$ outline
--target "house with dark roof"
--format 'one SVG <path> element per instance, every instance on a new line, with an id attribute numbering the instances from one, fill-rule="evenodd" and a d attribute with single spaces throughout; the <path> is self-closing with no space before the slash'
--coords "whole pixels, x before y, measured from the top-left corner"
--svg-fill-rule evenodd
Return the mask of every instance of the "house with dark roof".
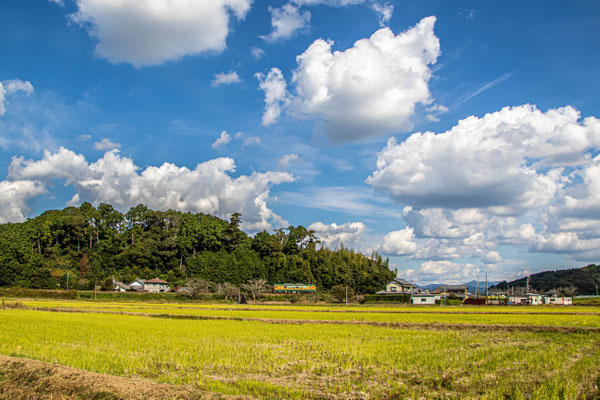
<path id="1" fill-rule="evenodd" d="M 156 278 L 153 279 L 144 281 L 144 290 L 148 292 L 158 293 L 161 292 L 168 292 L 171 290 L 170 287 L 169 282 Z"/>
<path id="2" fill-rule="evenodd" d="M 468 290 L 468 285 L 453 285 L 447 284 L 449 285 L 441 285 L 436 288 L 432 291 L 432 294 L 437 294 L 443 296 L 455 295 L 460 298 L 466 298 Z"/>
<path id="3" fill-rule="evenodd" d="M 171 291 L 169 282 L 156 278 L 149 280 L 137 279 L 132 282 L 129 286 L 131 290 L 140 291 L 150 292 L 154 293 L 167 292 Z"/>
<path id="4" fill-rule="evenodd" d="M 121 282 L 115 281 L 113 279 L 113 290 L 116 292 L 125 292 L 129 290 L 130 290 L 130 286 Z"/>
<path id="5" fill-rule="evenodd" d="M 415 293 L 419 291 L 418 287 L 407 281 L 403 279 L 399 278 L 395 278 L 386 284 L 385 290 L 377 292 L 377 294 L 406 294 Z"/>

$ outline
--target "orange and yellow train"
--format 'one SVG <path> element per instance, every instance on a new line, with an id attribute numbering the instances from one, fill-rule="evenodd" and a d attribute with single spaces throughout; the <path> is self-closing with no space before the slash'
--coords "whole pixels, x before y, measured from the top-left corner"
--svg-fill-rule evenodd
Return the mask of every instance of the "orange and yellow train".
<path id="1" fill-rule="evenodd" d="M 316 285 L 312 284 L 292 283 L 285 283 L 283 284 L 275 284 L 273 289 L 275 293 L 316 293 Z"/>

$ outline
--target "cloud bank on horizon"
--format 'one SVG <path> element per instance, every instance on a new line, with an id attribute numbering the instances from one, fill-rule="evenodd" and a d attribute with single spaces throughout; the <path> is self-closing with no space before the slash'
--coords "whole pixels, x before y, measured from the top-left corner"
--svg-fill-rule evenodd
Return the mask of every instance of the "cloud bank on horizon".
<path id="1" fill-rule="evenodd" d="M 290 225 L 307 225 L 327 247 L 346 246 L 391 257 L 392 264 L 416 281 L 460 283 L 486 271 L 496 278 L 512 278 L 543 267 L 575 266 L 600 260 L 600 120 L 594 114 L 600 102 L 593 89 L 600 84 L 600 74 L 592 68 L 600 52 L 588 52 L 595 36 L 573 28 L 550 48 L 529 45 L 540 42 L 534 29 L 549 20 L 568 18 L 558 14 L 534 16 L 513 34 L 522 39 L 510 48 L 511 32 L 489 37 L 489 24 L 511 19 L 492 4 L 476 9 L 444 9 L 426 1 L 410 8 L 417 17 L 395 13 L 393 3 L 374 0 L 295 0 L 263 4 L 249 0 L 171 1 L 74 0 L 37 5 L 33 10 L 46 18 L 45 6 L 55 11 L 47 16 L 53 26 L 28 26 L 39 31 L 38 39 L 14 43 L 9 34 L 0 40 L 0 54 L 15 54 L 16 47 L 28 49 L 27 62 L 0 56 L 0 65 L 9 65 L 0 78 L 0 143 L 6 178 L 0 181 L 0 222 L 18 222 L 46 208 L 60 206 L 55 194 L 71 199 L 61 205 L 108 202 L 123 210 L 141 203 L 152 208 L 211 213 L 223 217 L 241 211 L 244 228 L 252 232 Z M 64 86 L 36 67 L 41 48 L 46 49 L 48 70 L 67 69 Z M 567 9 L 570 20 L 582 20 L 594 13 L 581 4 Z M 8 32 L 28 22 L 17 17 Z M 60 40 L 73 42 L 73 48 L 55 46 Z M 558 24 L 554 28 L 559 36 L 567 26 Z"/>

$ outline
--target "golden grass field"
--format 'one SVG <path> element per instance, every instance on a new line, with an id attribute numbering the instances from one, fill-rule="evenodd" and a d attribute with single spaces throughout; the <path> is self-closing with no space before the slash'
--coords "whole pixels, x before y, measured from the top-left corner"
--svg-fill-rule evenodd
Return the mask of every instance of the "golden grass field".
<path id="1" fill-rule="evenodd" d="M 0 311 L 0 378 L 0 396 L 4 393 L 11 398 L 96 398 L 100 399 L 167 398 L 346 399 L 595 399 L 599 397 L 600 359 L 600 307 L 484 307 L 338 306 L 178 304 L 21 300 L 18 307 Z M 130 389 L 141 386 L 147 388 L 145 393 Z M 83 384 L 71 388 L 78 378 Z"/>

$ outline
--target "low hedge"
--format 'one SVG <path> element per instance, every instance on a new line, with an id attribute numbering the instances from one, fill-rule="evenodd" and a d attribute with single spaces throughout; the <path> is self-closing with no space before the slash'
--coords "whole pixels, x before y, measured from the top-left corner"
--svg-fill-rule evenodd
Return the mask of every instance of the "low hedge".
<path id="1" fill-rule="evenodd" d="M 219 294 L 202 294 L 193 300 L 185 294 L 173 292 L 159 293 L 137 292 L 97 292 L 95 296 L 93 291 L 80 292 L 78 294 L 78 298 L 83 299 L 112 300 L 122 301 L 123 300 L 140 301 L 144 302 L 151 301 L 181 302 L 190 301 L 196 302 L 201 301 L 221 301 L 225 300 L 225 295 Z"/>
<path id="2" fill-rule="evenodd" d="M 73 290 L 54 290 L 38 289 L 16 288 L 0 288 L 0 297 L 7 297 L 30 298 L 48 298 L 71 299 L 77 299 L 77 291 Z"/>

